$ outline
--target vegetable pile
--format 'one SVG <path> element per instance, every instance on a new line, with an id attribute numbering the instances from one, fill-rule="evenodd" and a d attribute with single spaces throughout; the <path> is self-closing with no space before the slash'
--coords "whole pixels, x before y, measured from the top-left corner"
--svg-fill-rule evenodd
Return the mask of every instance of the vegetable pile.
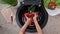
<path id="1" fill-rule="evenodd" d="M 54 5 L 54 8 L 57 8 L 55 7 L 60 8 L 60 0 L 44 0 L 44 6 L 47 8 L 50 6 Z M 50 3 L 50 4 L 49 5 L 49 3 Z"/>
<path id="2" fill-rule="evenodd" d="M 40 11 L 35 11 L 35 9 L 36 9 L 34 5 L 30 6 L 32 7 L 28 7 L 28 13 L 25 13 L 24 16 L 26 15 L 28 18 L 31 18 L 30 24 L 33 25 L 34 24 L 33 19 L 33 18 L 35 15 L 36 13 L 38 16 L 39 12 Z"/>
<path id="3" fill-rule="evenodd" d="M 25 13 L 24 16 L 26 15 L 28 18 L 31 18 L 30 25 L 33 25 L 34 24 L 33 17 L 36 15 L 34 14 L 38 15 L 40 13 L 37 11 L 33 13 Z"/>

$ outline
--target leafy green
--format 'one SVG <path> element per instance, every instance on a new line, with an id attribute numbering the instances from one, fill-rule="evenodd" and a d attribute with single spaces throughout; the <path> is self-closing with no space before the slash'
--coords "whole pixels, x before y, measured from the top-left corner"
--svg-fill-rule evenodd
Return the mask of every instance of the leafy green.
<path id="1" fill-rule="evenodd" d="M 34 7 L 31 9 L 32 13 L 35 11 L 35 7 Z M 30 7 L 28 7 L 28 11 L 30 11 Z"/>
<path id="2" fill-rule="evenodd" d="M 13 6 L 17 5 L 18 1 L 17 3 L 17 0 L 1 0 L 5 3 Z"/>
<path id="3" fill-rule="evenodd" d="M 60 0 L 51 0 L 51 1 L 56 3 L 57 4 L 57 8 L 60 8 Z M 44 5 L 47 9 L 48 7 L 48 3 L 49 5 L 50 0 L 44 0 Z"/>

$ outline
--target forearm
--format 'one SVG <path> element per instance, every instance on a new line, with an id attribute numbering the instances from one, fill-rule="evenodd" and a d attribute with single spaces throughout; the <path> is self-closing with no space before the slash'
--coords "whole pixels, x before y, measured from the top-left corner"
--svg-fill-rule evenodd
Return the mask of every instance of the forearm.
<path id="1" fill-rule="evenodd" d="M 27 23 L 24 24 L 24 25 L 20 30 L 19 34 L 23 33 L 21 34 L 23 34 L 28 26 L 28 20 Z"/>
<path id="2" fill-rule="evenodd" d="M 42 31 L 39 25 L 37 20 L 35 19 L 34 18 L 35 25 L 38 32 L 38 34 L 42 34 Z"/>
<path id="3" fill-rule="evenodd" d="M 24 24 L 24 26 L 22 27 L 20 31 L 25 32 L 25 31 L 28 26 L 28 24 Z"/>

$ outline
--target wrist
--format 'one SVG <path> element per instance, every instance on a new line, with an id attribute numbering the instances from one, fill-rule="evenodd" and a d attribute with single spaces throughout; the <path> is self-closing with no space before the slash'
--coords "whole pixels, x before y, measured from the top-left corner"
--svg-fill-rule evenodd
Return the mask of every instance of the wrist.
<path id="1" fill-rule="evenodd" d="M 28 20 L 24 23 L 28 25 L 29 25 L 30 21 L 31 20 Z"/>
<path id="2" fill-rule="evenodd" d="M 37 19 L 34 19 L 34 23 L 36 24 L 38 22 Z"/>
<path id="3" fill-rule="evenodd" d="M 26 21 L 25 24 L 28 25 L 29 25 L 28 21 Z"/>
<path id="4" fill-rule="evenodd" d="M 35 21 L 37 21 L 37 19 L 35 18 L 32 19 Z"/>

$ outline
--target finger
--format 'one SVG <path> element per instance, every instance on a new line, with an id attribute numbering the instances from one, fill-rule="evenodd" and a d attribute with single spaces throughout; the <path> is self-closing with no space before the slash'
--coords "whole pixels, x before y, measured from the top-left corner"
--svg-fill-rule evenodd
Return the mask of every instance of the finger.
<path id="1" fill-rule="evenodd" d="M 36 15 L 38 14 L 34 13 L 35 16 L 38 16 Z"/>
<path id="2" fill-rule="evenodd" d="M 37 18 L 38 16 L 36 13 L 34 17 Z"/>
<path id="3" fill-rule="evenodd" d="M 38 16 L 37 14 L 36 16 Z"/>
<path id="4" fill-rule="evenodd" d="M 26 12 L 25 17 L 27 19 L 28 19 L 27 14 Z"/>
<path id="5" fill-rule="evenodd" d="M 25 18 L 28 19 L 28 18 L 25 14 Z"/>

